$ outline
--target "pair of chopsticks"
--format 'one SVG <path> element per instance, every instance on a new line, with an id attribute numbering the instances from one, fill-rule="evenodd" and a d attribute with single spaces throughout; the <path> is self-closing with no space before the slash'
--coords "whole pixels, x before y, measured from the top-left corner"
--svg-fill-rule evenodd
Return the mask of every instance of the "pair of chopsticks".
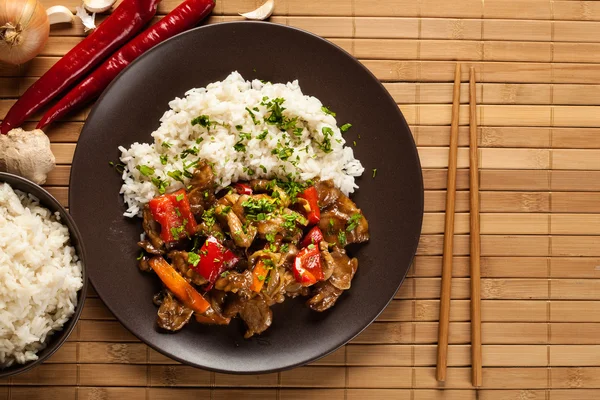
<path id="1" fill-rule="evenodd" d="M 455 72 L 452 112 L 450 144 L 448 168 L 445 227 L 442 264 L 442 273 L 438 341 L 437 368 L 436 374 L 438 381 L 446 381 L 446 376 L 451 289 L 453 254 L 455 202 L 456 193 L 457 157 L 461 75 L 461 65 L 457 64 Z M 470 264 L 471 286 L 471 344 L 472 366 L 472 385 L 478 387 L 482 385 L 481 324 L 480 289 L 480 237 L 479 204 L 478 153 L 476 101 L 476 85 L 474 68 L 470 67 L 469 92 L 470 110 Z"/>

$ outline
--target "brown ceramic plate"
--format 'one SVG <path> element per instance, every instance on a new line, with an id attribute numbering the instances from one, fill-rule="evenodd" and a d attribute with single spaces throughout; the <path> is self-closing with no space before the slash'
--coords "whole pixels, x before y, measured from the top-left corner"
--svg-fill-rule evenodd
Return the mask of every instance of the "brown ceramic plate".
<path id="1" fill-rule="evenodd" d="M 375 319 L 392 299 L 407 273 L 419 241 L 423 211 L 423 188 L 420 164 L 411 133 L 396 103 L 375 77 L 352 56 L 329 42 L 304 31 L 271 23 L 235 22 L 200 27 L 175 37 L 144 55 L 124 71 L 105 92 L 94 108 L 83 129 L 73 161 L 70 188 L 71 211 L 80 228 L 86 246 L 88 273 L 97 293 L 119 320 L 136 336 L 161 353 L 187 364 L 221 372 L 242 373 L 270 372 L 302 365 L 326 355 L 355 337 Z M 236 318 L 228 327 L 206 326 L 193 322 L 176 334 L 159 333 L 155 322 L 157 310 L 151 298 L 162 286 L 156 276 L 139 272 L 136 265 L 137 241 L 142 230 L 140 221 L 122 217 L 125 208 L 119 192 L 121 178 L 108 164 L 118 159 L 118 146 L 127 146 L 136 141 L 148 143 L 170 101 L 190 89 L 223 79 L 235 69 L 247 79 L 257 78 L 275 82 L 285 82 L 298 79 L 304 93 L 315 96 L 337 113 L 339 123 L 351 122 L 353 127 L 346 135 L 348 143 L 357 142 L 356 155 L 367 169 L 358 182 L 360 189 L 352 196 L 370 222 L 371 240 L 368 244 L 349 249 L 359 260 L 359 267 L 351 289 L 344 294 L 333 308 L 324 313 L 316 313 L 304 306 L 302 299 L 291 299 L 273 307 L 273 324 L 263 335 L 243 340 L 243 323 Z"/>

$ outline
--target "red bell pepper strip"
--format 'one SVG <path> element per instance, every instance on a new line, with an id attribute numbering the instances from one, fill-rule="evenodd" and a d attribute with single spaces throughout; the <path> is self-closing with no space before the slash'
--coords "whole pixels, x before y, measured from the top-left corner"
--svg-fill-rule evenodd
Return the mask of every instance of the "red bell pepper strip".
<path id="1" fill-rule="evenodd" d="M 0 126 L 0 133 L 7 134 L 11 129 L 19 127 L 26 119 L 51 100 L 82 77 L 95 66 L 110 55 L 143 27 L 155 14 L 159 0 L 123 0 L 113 13 L 88 36 L 65 55 L 28 89 L 11 108 L 8 112 Z"/>
<path id="2" fill-rule="evenodd" d="M 197 224 L 191 211 L 187 195 L 184 189 L 173 193 L 160 196 L 153 199 L 148 203 L 154 219 L 161 225 L 161 239 L 167 243 L 179 240 L 186 236 L 195 235 Z"/>
<path id="3" fill-rule="evenodd" d="M 319 249 L 316 246 L 312 248 L 308 247 L 300 250 L 296 256 L 293 267 L 293 271 L 295 279 L 304 286 L 309 286 L 319 281 L 324 279 L 324 276 L 321 265 Z"/>
<path id="4" fill-rule="evenodd" d="M 324 239 L 323 235 L 319 227 L 318 226 L 314 226 L 307 234 L 304 238 L 301 243 L 301 248 L 307 247 L 311 244 L 312 244 L 318 247 L 319 243 Z"/>
<path id="5" fill-rule="evenodd" d="M 253 193 L 252 188 L 248 185 L 240 183 L 236 183 L 233 185 L 236 190 L 238 194 L 243 195 L 252 195 Z"/>
<path id="6" fill-rule="evenodd" d="M 214 283 L 223 272 L 227 269 L 229 269 L 235 265 L 239 259 L 228 249 L 223 246 L 216 238 L 211 236 L 206 241 L 197 255 L 190 257 L 188 254 L 188 262 L 190 262 L 190 267 L 199 273 L 211 283 Z M 188 253 L 192 254 L 196 253 Z"/>
<path id="7" fill-rule="evenodd" d="M 186 223 L 186 231 L 189 236 L 196 234 L 197 224 L 195 218 L 191 210 L 187 193 L 184 188 L 165 196 L 168 196 L 176 207 L 176 212 L 182 218 L 182 222 L 185 221 Z"/>
<path id="8" fill-rule="evenodd" d="M 49 110 L 44 115 L 38 124 L 36 129 L 41 129 L 71 111 L 85 104 L 99 96 L 102 92 L 121 71 L 133 61 L 142 54 L 163 41 L 196 25 L 199 21 L 205 18 L 213 9 L 216 3 L 212 0 L 186 0 L 158 22 L 133 39 L 110 57 Z"/>
<path id="9" fill-rule="evenodd" d="M 269 271 L 265 264 L 263 260 L 259 260 L 256 264 L 252 272 L 253 274 L 253 282 L 250 288 L 253 292 L 259 293 L 262 289 L 266 277 Z"/>
<path id="10" fill-rule="evenodd" d="M 155 257 L 149 260 L 150 265 L 164 284 L 175 296 L 179 300 L 187 307 L 198 313 L 203 314 L 212 309 L 208 301 L 192 286 L 166 261 L 161 257 Z"/>
<path id="11" fill-rule="evenodd" d="M 308 203 L 310 210 L 306 214 L 306 219 L 308 219 L 308 224 L 313 225 L 317 224 L 321 219 L 321 210 L 319 210 L 319 196 L 315 187 L 311 186 L 298 195 L 301 199 L 305 199 Z"/>

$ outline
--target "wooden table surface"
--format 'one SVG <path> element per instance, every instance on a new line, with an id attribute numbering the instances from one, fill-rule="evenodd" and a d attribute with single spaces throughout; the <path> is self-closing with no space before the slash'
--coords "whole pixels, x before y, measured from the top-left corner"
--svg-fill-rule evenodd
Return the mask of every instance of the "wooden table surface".
<path id="1" fill-rule="evenodd" d="M 43 365 L 27 373 L 0 382 L 0 399 L 227 399 L 318 399 L 507 400 L 511 399 L 590 400 L 600 399 L 600 1 L 554 0 L 278 0 L 273 22 L 296 26 L 328 38 L 360 59 L 384 84 L 396 100 L 414 132 L 422 163 L 426 191 L 423 233 L 413 268 L 395 299 L 376 322 L 350 344 L 310 366 L 276 374 L 235 376 L 212 373 L 178 364 L 147 348 L 120 325 L 93 292 L 88 297 L 79 325 L 61 350 Z M 448 379 L 444 387 L 434 379 L 447 159 L 453 71 L 456 59 L 463 62 L 463 82 L 467 81 L 468 66 L 475 66 L 478 75 L 482 250 L 483 388 L 475 392 L 470 383 L 468 239 L 468 132 L 467 85 L 463 83 L 459 158 L 454 275 L 452 295 Z M 20 67 L 0 65 L 0 116 L 4 115 L 20 93 L 84 36 L 80 22 L 71 27 L 54 27 L 42 55 Z M 59 166 L 50 175 L 46 187 L 66 205 L 71 160 L 88 108 L 48 131 Z M 236 19 L 236 13 L 253 9 L 262 0 L 219 0 L 209 24 Z M 74 9 L 79 0 L 42 0 L 46 6 L 62 4 Z M 163 0 L 158 11 L 163 16 L 181 0 Z"/>

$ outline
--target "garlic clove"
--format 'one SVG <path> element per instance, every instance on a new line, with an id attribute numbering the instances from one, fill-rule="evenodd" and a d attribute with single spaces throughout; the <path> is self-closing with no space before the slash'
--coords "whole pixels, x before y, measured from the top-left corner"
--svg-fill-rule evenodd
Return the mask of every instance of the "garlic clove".
<path id="1" fill-rule="evenodd" d="M 63 6 L 52 6 L 47 9 L 46 12 L 47 13 L 50 25 L 61 23 L 72 23 L 74 19 L 74 15 L 67 7 Z"/>
<path id="2" fill-rule="evenodd" d="M 116 0 L 83 0 L 83 4 L 85 8 L 89 11 L 93 13 L 100 13 L 104 12 L 108 10 L 115 4 Z"/>
<path id="3" fill-rule="evenodd" d="M 261 6 L 255 10 L 246 13 L 242 13 L 238 14 L 248 19 L 253 20 L 265 20 L 271 16 L 274 10 L 275 3 L 274 0 L 268 0 Z"/>
<path id="4" fill-rule="evenodd" d="M 95 23 L 95 12 L 91 15 L 88 14 L 86 10 L 83 6 L 79 6 L 77 7 L 76 8 L 76 13 L 75 15 L 81 19 L 82 23 L 84 26 L 84 31 L 86 32 L 92 30 L 96 28 Z"/>

